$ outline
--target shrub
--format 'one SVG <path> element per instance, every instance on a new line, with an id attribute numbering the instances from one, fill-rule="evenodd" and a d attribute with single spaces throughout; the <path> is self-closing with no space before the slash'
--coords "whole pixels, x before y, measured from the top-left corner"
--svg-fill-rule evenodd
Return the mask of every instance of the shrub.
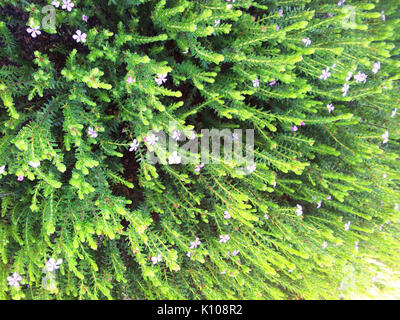
<path id="1" fill-rule="evenodd" d="M 395 269 L 399 263 L 399 134 L 397 107 L 399 103 L 399 0 L 371 1 L 333 1 L 289 0 L 280 5 L 278 1 L 254 0 L 149 0 L 105 1 L 71 0 L 52 1 L 53 9 L 48 1 L 0 0 L 0 240 L 0 298 L 7 299 L 336 299 L 352 291 L 368 289 L 382 266 Z M 240 146 L 241 136 L 233 129 L 254 130 L 254 164 L 239 157 L 203 164 L 190 150 L 162 151 L 162 144 L 153 133 L 168 132 L 170 141 L 189 137 L 196 143 L 202 130 L 214 128 Z M 157 151 L 158 164 L 148 157 L 150 151 Z"/>

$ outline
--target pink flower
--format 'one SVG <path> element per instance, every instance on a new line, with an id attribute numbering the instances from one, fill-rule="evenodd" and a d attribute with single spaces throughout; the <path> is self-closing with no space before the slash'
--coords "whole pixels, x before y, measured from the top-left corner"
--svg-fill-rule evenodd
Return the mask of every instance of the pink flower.
<path id="1" fill-rule="evenodd" d="M 300 124 L 300 126 L 305 126 L 305 122 L 302 121 Z"/>
<path id="2" fill-rule="evenodd" d="M 276 27 L 275 25 L 275 30 L 278 31 L 280 30 L 278 29 L 280 29 L 278 25 Z"/>
<path id="3" fill-rule="evenodd" d="M 381 14 L 382 21 L 385 22 L 386 20 L 386 16 L 384 15 L 384 11 L 382 11 Z"/>
<path id="4" fill-rule="evenodd" d="M 253 87 L 259 87 L 259 85 L 260 83 L 258 78 L 255 78 L 257 79 L 252 81 L 253 83 Z"/>
<path id="5" fill-rule="evenodd" d="M 297 126 L 293 125 L 291 128 L 292 131 L 295 132 L 298 130 Z"/>
<path id="6" fill-rule="evenodd" d="M 284 10 L 280 9 L 278 11 L 279 16 L 282 17 L 283 13 L 283 11 Z"/>
<path id="7" fill-rule="evenodd" d="M 17 179 L 19 181 L 23 181 L 24 180 L 24 176 L 23 175 L 19 175 Z"/>
<path id="8" fill-rule="evenodd" d="M 88 21 L 88 19 L 86 15 L 84 13 L 82 16 L 82 20 L 87 23 Z"/>
<path id="9" fill-rule="evenodd" d="M 96 138 L 98 135 L 96 131 L 91 127 L 89 127 L 88 130 L 88 135 L 92 138 Z"/>
<path id="10" fill-rule="evenodd" d="M 134 78 L 131 76 L 129 76 L 126 81 L 129 85 L 130 84 L 136 82 L 136 77 Z"/>
<path id="11" fill-rule="evenodd" d="M 205 167 L 204 166 L 204 163 L 200 163 L 202 164 L 196 166 L 194 170 L 196 172 L 200 172 L 201 168 Z"/>
<path id="12" fill-rule="evenodd" d="M 269 81 L 269 86 L 274 86 L 277 82 L 278 81 L 274 80 L 270 82 Z"/>

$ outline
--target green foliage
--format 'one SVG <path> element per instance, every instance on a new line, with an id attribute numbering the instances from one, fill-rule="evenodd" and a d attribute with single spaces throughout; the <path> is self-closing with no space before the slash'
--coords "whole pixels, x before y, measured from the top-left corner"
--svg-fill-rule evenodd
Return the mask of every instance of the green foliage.
<path id="1" fill-rule="evenodd" d="M 399 0 L 351 1 L 355 19 L 344 25 L 349 14 L 335 1 L 291 1 L 251 0 L 161 0 L 98 1 L 75 0 L 71 12 L 56 7 L 56 29 L 46 29 L 34 38 L 26 31 L 32 21 L 39 26 L 45 1 L 0 0 L 0 170 L 0 299 L 331 299 L 351 297 L 350 293 L 367 291 L 380 268 L 400 271 L 399 186 L 399 116 L 394 109 L 400 106 Z M 239 174 L 240 161 L 210 163 L 196 171 L 196 164 L 152 164 L 146 154 L 159 146 L 146 140 L 151 130 L 168 132 L 171 121 L 182 134 L 207 129 L 254 129 L 256 170 L 250 174 Z M 49 258 L 62 259 L 59 269 L 49 270 Z M 21 276 L 18 288 L 8 284 L 13 272 Z M 79 30 L 86 35 L 85 41 L 77 42 L 73 35 Z M 197 237 L 202 243 L 195 249 L 192 244 Z M 231 236 L 225 244 L 218 240 L 225 235 Z M 140 145 L 130 150 L 133 138 Z M 324 80 L 323 70 L 330 73 Z"/>

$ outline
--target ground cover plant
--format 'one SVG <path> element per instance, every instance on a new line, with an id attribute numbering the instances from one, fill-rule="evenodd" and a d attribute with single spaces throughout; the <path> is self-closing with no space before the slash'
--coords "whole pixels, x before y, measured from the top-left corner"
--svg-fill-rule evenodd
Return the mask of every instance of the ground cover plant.
<path id="1" fill-rule="evenodd" d="M 394 279 L 399 279 L 400 246 L 399 213 L 399 121 L 400 37 L 399 0 L 312 1 L 308 0 L 160 0 L 64 0 L 54 1 L 0 0 L 0 299 L 347 299 L 353 291 L 367 294 L 372 286 L 383 289 L 382 270 L 392 270 Z M 215 129 L 245 151 L 254 151 L 254 161 L 220 158 L 207 163 L 190 149 L 163 149 L 159 133 L 164 131 L 175 146 L 191 142 L 200 143 L 204 129 Z M 248 145 L 246 130 L 254 135 L 254 144 Z M 155 161 L 148 155 L 154 151 L 162 161 Z"/>

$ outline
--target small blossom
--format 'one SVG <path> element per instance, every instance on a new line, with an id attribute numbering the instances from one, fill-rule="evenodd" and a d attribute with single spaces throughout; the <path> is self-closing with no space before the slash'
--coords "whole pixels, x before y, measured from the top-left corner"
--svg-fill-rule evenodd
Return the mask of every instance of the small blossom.
<path id="1" fill-rule="evenodd" d="M 98 135 L 96 131 L 91 127 L 89 127 L 88 130 L 88 135 L 92 138 L 96 138 Z"/>
<path id="2" fill-rule="evenodd" d="M 257 79 L 252 81 L 253 83 L 253 87 L 259 87 L 260 83 L 258 77 Z"/>
<path id="3" fill-rule="evenodd" d="M 399 210 L 399 206 L 398 203 L 395 203 L 394 210 L 397 211 Z"/>
<path id="4" fill-rule="evenodd" d="M 344 230 L 347 231 L 349 230 L 350 226 L 350 221 L 348 221 L 344 226 Z"/>
<path id="5" fill-rule="evenodd" d="M 397 108 L 394 108 L 393 112 L 392 110 L 391 118 L 394 118 L 397 112 Z"/>
<path id="6" fill-rule="evenodd" d="M 277 82 L 278 81 L 274 80 L 270 82 L 269 81 L 269 86 L 274 86 Z"/>
<path id="7" fill-rule="evenodd" d="M 278 32 L 280 28 L 277 24 L 275 27 L 276 32 L 277 30 Z"/>
<path id="8" fill-rule="evenodd" d="M 296 207 L 297 207 L 296 212 L 297 216 L 301 216 L 303 213 L 303 209 L 301 205 L 299 204 L 297 204 Z"/>
<path id="9" fill-rule="evenodd" d="M 232 136 L 232 141 L 235 141 L 239 139 L 239 135 L 237 133 L 233 133 Z"/>
<path id="10" fill-rule="evenodd" d="M 201 242 L 198 237 L 197 239 L 196 237 L 195 241 L 190 242 L 190 249 L 194 249 L 198 247 L 201 243 Z"/>
<path id="11" fill-rule="evenodd" d="M 302 41 L 304 43 L 305 47 L 307 47 L 311 45 L 311 40 L 308 38 L 303 38 Z"/>
<path id="12" fill-rule="evenodd" d="M 40 166 L 40 161 L 30 161 L 29 164 L 31 167 L 36 168 Z"/>
<path id="13" fill-rule="evenodd" d="M 381 137 L 383 138 L 383 142 L 381 143 L 386 144 L 389 140 L 389 131 L 385 131 L 385 132 Z"/>
<path id="14" fill-rule="evenodd" d="M 231 218 L 231 216 L 229 212 L 230 211 L 224 211 L 224 217 L 223 215 L 224 219 L 228 219 L 227 220 Z"/>
<path id="15" fill-rule="evenodd" d="M 191 254 L 191 252 L 189 250 L 186 255 L 186 256 L 190 258 Z"/>
<path id="16" fill-rule="evenodd" d="M 382 21 L 385 22 L 386 21 L 386 17 L 384 13 L 384 11 L 382 11 L 381 14 Z"/>
<path id="17" fill-rule="evenodd" d="M 45 266 L 47 271 L 49 272 L 56 271 L 54 270 L 59 269 L 59 267 L 63 261 L 62 259 L 58 259 L 56 262 L 54 258 L 50 258 L 46 263 Z"/>
<path id="18" fill-rule="evenodd" d="M 9 276 L 7 277 L 8 285 L 17 288 L 19 287 L 19 283 L 22 279 L 20 275 L 16 272 L 11 275 L 13 276 Z"/>
<path id="19" fill-rule="evenodd" d="M 168 160 L 170 165 L 171 164 L 180 164 L 182 159 L 182 157 L 178 155 L 177 151 L 175 151 L 169 156 Z"/>
<path id="20" fill-rule="evenodd" d="M 340 0 L 337 4 L 339 7 L 343 5 L 344 4 L 346 0 Z"/>
<path id="21" fill-rule="evenodd" d="M 329 195 L 329 197 L 328 195 L 326 199 L 328 200 L 331 200 L 332 197 Z"/>
<path id="22" fill-rule="evenodd" d="M 137 140 L 138 139 L 134 139 L 132 143 L 130 144 L 130 148 L 129 150 L 130 152 L 134 151 L 138 151 L 137 150 L 140 144 Z"/>
<path id="23" fill-rule="evenodd" d="M 343 97 L 346 96 L 349 89 L 349 85 L 347 83 L 345 84 L 344 85 L 341 91 L 344 93 L 342 95 Z"/>
<path id="24" fill-rule="evenodd" d="M 205 167 L 204 166 L 204 163 L 200 163 L 202 164 L 197 165 L 194 170 L 196 172 L 200 172 L 201 168 Z"/>
<path id="25" fill-rule="evenodd" d="M 358 251 L 359 247 L 358 247 L 359 245 L 359 241 L 356 241 L 355 244 L 355 250 Z"/>
<path id="26" fill-rule="evenodd" d="M 293 125 L 291 128 L 292 131 L 295 132 L 298 130 L 297 126 Z"/>
<path id="27" fill-rule="evenodd" d="M 230 240 L 230 236 L 227 234 L 225 235 L 220 235 L 220 239 L 219 242 L 221 243 L 225 243 Z"/>
<path id="28" fill-rule="evenodd" d="M 333 105 L 334 104 L 328 104 L 327 107 L 329 113 L 330 113 L 335 109 Z"/>
<path id="29" fill-rule="evenodd" d="M 383 224 L 379 226 L 379 230 L 382 231 L 383 225 Z"/>
<path id="30" fill-rule="evenodd" d="M 162 258 L 160 254 L 159 255 L 152 257 L 151 258 L 153 265 L 157 264 L 157 263 L 162 261 Z"/>
<path id="31" fill-rule="evenodd" d="M 135 83 L 136 81 L 136 77 L 134 78 L 131 76 L 129 76 L 126 81 L 128 84 Z"/>
<path id="32" fill-rule="evenodd" d="M 239 254 L 239 250 L 235 250 L 232 252 L 232 256 L 235 256 Z"/>
<path id="33" fill-rule="evenodd" d="M 263 217 L 267 220 L 269 219 L 269 217 L 266 213 Z"/>
<path id="34" fill-rule="evenodd" d="M 322 245 L 323 250 L 324 249 L 327 248 L 328 244 L 325 240 Z"/>
<path id="35" fill-rule="evenodd" d="M 24 176 L 23 175 L 19 175 L 17 179 L 19 181 L 23 181 L 24 180 Z"/>
<path id="36" fill-rule="evenodd" d="M 348 81 L 352 78 L 353 74 L 353 72 L 349 71 L 345 80 Z"/>
<path id="37" fill-rule="evenodd" d="M 82 20 L 87 23 L 88 21 L 88 19 L 86 15 L 84 13 L 82 16 Z"/>
<path id="38" fill-rule="evenodd" d="M 70 0 L 63 0 L 63 2 L 62 9 L 66 9 L 69 12 L 71 12 L 73 7 L 74 7 L 74 3 Z"/>
<path id="39" fill-rule="evenodd" d="M 148 145 L 153 146 L 156 142 L 157 140 L 158 142 L 158 137 L 154 134 L 151 135 L 145 138 L 145 142 L 146 141 Z"/>
<path id="40" fill-rule="evenodd" d="M 378 61 L 379 62 L 375 62 L 373 65 L 372 73 L 373 72 L 375 74 L 379 71 L 381 67 L 381 63 Z"/>
<path id="41" fill-rule="evenodd" d="M 337 66 L 337 64 L 335 63 L 330 67 L 332 68 L 336 68 Z"/>
<path id="42" fill-rule="evenodd" d="M 321 73 L 320 79 L 327 80 L 331 75 L 330 71 L 329 73 L 330 68 L 328 67 L 324 70 L 322 70 L 322 75 Z"/>
<path id="43" fill-rule="evenodd" d="M 216 27 L 220 24 L 220 20 L 215 20 L 214 23 L 214 27 Z"/>
<path id="44" fill-rule="evenodd" d="M 300 126 L 305 126 L 305 122 L 303 120 L 300 124 Z"/>
<path id="45" fill-rule="evenodd" d="M 317 208 L 320 208 L 322 205 L 322 200 L 317 203 Z"/>
<path id="46" fill-rule="evenodd" d="M 250 165 L 246 167 L 247 171 L 251 174 L 252 173 L 256 170 L 256 166 L 257 165 L 253 164 L 251 165 Z"/>
<path id="47" fill-rule="evenodd" d="M 356 81 L 356 83 L 360 83 L 361 82 L 365 84 L 366 82 L 367 76 L 366 74 L 361 72 L 360 70 L 354 77 L 354 78 Z"/>
<path id="48" fill-rule="evenodd" d="M 41 31 L 38 29 L 41 27 L 37 26 L 33 26 L 31 27 L 26 29 L 27 32 L 30 33 L 32 38 L 37 38 L 35 37 L 38 37 L 36 36 L 41 34 Z"/>
<path id="49" fill-rule="evenodd" d="M 51 2 L 51 6 L 52 5 L 57 8 L 60 6 L 60 2 L 56 0 L 55 0 Z"/>
<path id="50" fill-rule="evenodd" d="M 386 179 L 387 178 L 387 174 L 385 173 L 383 173 L 382 176 L 383 179 Z"/>
<path id="51" fill-rule="evenodd" d="M 1 166 L 0 167 L 0 175 L 3 174 L 4 174 L 5 170 L 6 165 L 5 167 L 5 165 Z"/>
<path id="52" fill-rule="evenodd" d="M 280 9 L 278 11 L 279 16 L 282 17 L 283 13 L 283 11 L 284 10 Z"/>
<path id="53" fill-rule="evenodd" d="M 231 4 L 227 4 L 226 9 L 228 10 L 232 9 L 232 5 Z"/>
<path id="54" fill-rule="evenodd" d="M 86 42 L 86 37 L 87 37 L 86 33 L 83 33 L 79 30 L 78 29 L 74 35 L 73 34 L 73 39 L 76 40 L 77 43 L 81 42 L 84 43 Z"/>
<path id="55" fill-rule="evenodd" d="M 157 74 L 157 77 L 154 79 L 156 83 L 160 86 L 161 85 L 167 81 L 167 74 Z"/>
<path id="56" fill-rule="evenodd" d="M 172 139 L 177 141 L 179 140 L 181 136 L 181 132 L 178 130 L 174 130 L 176 131 L 173 131 L 172 135 Z"/>
<path id="57" fill-rule="evenodd" d="M 330 13 L 329 12 L 328 17 L 332 18 L 330 17 L 333 17 L 333 15 L 334 14 Z"/>

